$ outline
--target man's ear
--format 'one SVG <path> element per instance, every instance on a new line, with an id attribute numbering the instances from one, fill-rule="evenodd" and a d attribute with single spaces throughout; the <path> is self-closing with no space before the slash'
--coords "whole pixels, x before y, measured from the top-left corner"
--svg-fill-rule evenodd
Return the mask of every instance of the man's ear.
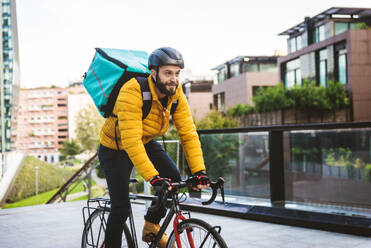
<path id="1" fill-rule="evenodd" d="M 151 69 L 151 74 L 152 78 L 156 79 L 157 71 L 155 69 Z"/>

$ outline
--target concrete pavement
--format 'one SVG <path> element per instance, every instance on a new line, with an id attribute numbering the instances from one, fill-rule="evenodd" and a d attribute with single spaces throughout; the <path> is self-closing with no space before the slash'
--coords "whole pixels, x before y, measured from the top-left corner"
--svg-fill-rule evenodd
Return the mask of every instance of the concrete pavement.
<path id="1" fill-rule="evenodd" d="M 47 248 L 51 247 L 56 248 L 80 248 L 81 236 L 83 228 L 82 211 L 85 201 L 73 202 L 0 210 L 0 248 Z M 196 213 L 192 213 L 192 217 L 203 219 L 213 225 L 220 225 L 222 228 L 222 235 L 229 247 L 233 248 L 238 247 L 255 247 L 259 248 L 278 247 L 291 248 L 289 247 L 302 248 L 322 247 L 351 248 L 371 248 L 371 238 L 329 232 L 303 228 L 254 221 Z M 133 204 L 133 209 L 136 225 L 138 229 L 136 233 L 141 233 L 141 228 L 143 224 L 144 209 L 144 205 L 138 204 Z M 146 244 L 140 241 L 140 248 L 145 248 Z"/>

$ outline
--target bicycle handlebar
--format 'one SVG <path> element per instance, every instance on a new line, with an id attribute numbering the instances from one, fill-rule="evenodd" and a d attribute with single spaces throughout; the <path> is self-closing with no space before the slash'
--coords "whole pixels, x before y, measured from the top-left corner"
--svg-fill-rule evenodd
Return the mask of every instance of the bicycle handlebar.
<path id="1" fill-rule="evenodd" d="M 169 191 L 167 188 L 164 188 L 159 191 L 159 195 L 157 198 L 156 204 L 154 206 L 150 207 L 150 209 L 155 210 L 159 209 L 167 200 L 168 193 L 176 194 L 175 193 L 179 190 L 192 185 L 191 181 L 188 177 L 188 179 L 183 181 L 177 182 L 175 182 L 171 184 L 172 190 Z M 215 201 L 215 199 L 217 195 L 217 190 L 220 189 L 221 191 L 222 201 L 224 205 L 224 180 L 221 176 L 216 182 L 212 182 L 211 181 L 210 186 L 212 190 L 212 195 L 210 199 L 206 201 L 202 202 L 201 201 L 202 205 L 208 205 Z"/>

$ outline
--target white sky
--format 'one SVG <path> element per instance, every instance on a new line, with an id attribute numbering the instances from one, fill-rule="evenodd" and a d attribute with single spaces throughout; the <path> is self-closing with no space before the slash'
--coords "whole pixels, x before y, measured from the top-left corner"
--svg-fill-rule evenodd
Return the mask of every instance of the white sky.
<path id="1" fill-rule="evenodd" d="M 206 75 L 211 73 L 210 69 L 228 60 L 241 55 L 273 55 L 275 49 L 286 50 L 286 37 L 277 34 L 303 21 L 305 16 L 314 16 L 331 7 L 362 7 L 371 8 L 371 0 L 247 0 L 17 0 L 17 11 L 20 52 L 21 78 L 21 86 L 25 88 L 54 85 L 65 86 L 70 82 L 79 80 L 88 67 L 93 57 L 95 47 L 104 47 L 151 51 L 162 46 L 172 46 L 184 55 L 186 69 L 191 70 L 197 75 Z"/>

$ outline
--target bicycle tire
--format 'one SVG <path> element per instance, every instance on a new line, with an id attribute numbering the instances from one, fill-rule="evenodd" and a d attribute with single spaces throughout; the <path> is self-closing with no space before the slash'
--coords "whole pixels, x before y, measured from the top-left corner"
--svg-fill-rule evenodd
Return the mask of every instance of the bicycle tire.
<path id="1" fill-rule="evenodd" d="M 85 224 L 82 236 L 81 247 L 86 248 L 90 247 L 93 248 L 103 248 L 105 233 L 106 225 L 110 209 L 102 210 L 104 209 L 97 209 L 93 211 L 93 212 L 87 220 Z M 128 227 L 126 223 L 124 225 L 124 229 L 122 237 L 122 247 L 129 248 L 133 247 L 131 235 Z"/>
<path id="2" fill-rule="evenodd" d="M 199 219 L 195 219 L 191 218 L 181 222 L 178 227 L 182 248 L 193 247 L 189 243 L 187 236 L 187 230 L 191 231 L 194 243 L 194 247 L 199 248 L 210 248 L 208 247 L 217 248 L 228 248 L 224 240 L 217 230 L 206 222 Z M 171 248 L 176 247 L 176 238 L 173 230 L 168 240 L 167 248 Z"/>

